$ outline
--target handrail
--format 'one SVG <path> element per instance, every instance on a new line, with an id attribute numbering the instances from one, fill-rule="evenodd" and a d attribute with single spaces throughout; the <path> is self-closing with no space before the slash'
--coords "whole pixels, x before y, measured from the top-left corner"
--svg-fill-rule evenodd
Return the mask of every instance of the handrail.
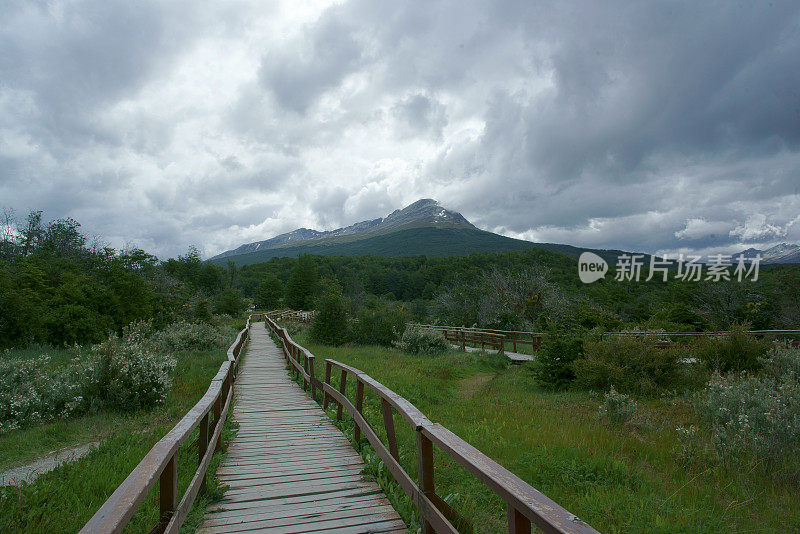
<path id="1" fill-rule="evenodd" d="M 549 533 L 576 534 L 597 533 L 594 529 L 468 443 L 441 425 L 432 422 L 410 402 L 360 370 L 332 359 L 326 359 L 325 378 L 320 383 L 306 364 L 296 360 L 299 354 L 305 362 L 312 361 L 315 356 L 290 338 L 286 329 L 279 326 L 270 311 L 265 322 L 280 340 L 284 356 L 291 369 L 303 376 L 303 380 L 318 384 L 323 393 L 323 407 L 327 408 L 330 399 L 337 404 L 337 420 L 341 420 L 345 409 L 355 422 L 354 437 L 357 444 L 363 433 L 394 478 L 422 515 L 422 533 L 457 533 L 454 524 L 464 524 L 464 519 L 435 492 L 433 446 L 437 446 L 478 478 L 508 504 L 508 529 L 515 534 L 531 531 L 532 524 Z M 416 434 L 417 446 L 418 480 L 414 481 L 400 465 L 393 414 L 393 410 L 412 426 Z M 382 442 L 363 414 L 365 386 L 380 397 L 383 422 L 388 444 Z M 355 378 L 355 405 L 346 396 L 348 374 Z M 340 372 L 339 387 L 335 389 L 331 381 L 334 369 Z"/>
<path id="2" fill-rule="evenodd" d="M 83 527 L 80 533 L 117 533 L 122 531 L 157 481 L 160 487 L 160 519 L 153 532 L 177 532 L 185 519 L 198 493 L 204 493 L 206 484 L 206 472 L 213 453 L 221 447 L 220 435 L 233 395 L 233 382 L 237 374 L 238 360 L 242 349 L 249 337 L 249 332 L 254 315 L 250 315 L 244 328 L 227 351 L 227 356 L 203 397 L 189 411 L 162 439 L 157 442 L 122 483 Z M 179 504 L 177 500 L 177 452 L 180 446 L 198 425 L 201 431 L 198 440 L 198 469 Z"/>
<path id="3" fill-rule="evenodd" d="M 516 352 L 517 345 L 529 345 L 536 351 L 543 343 L 548 334 L 541 332 L 491 329 L 411 323 L 406 324 L 410 327 L 439 331 L 443 333 L 446 339 L 453 341 L 460 342 L 463 349 L 466 343 L 481 344 L 482 349 L 485 344 L 491 344 L 487 341 L 497 335 L 504 335 L 500 343 L 500 353 L 505 348 L 511 347 L 513 352 Z M 680 337 L 714 337 L 728 335 L 731 331 L 681 332 L 660 332 L 635 331 L 631 332 L 605 332 L 599 336 L 634 337 L 656 336 L 665 338 Z M 800 329 L 788 329 L 784 330 L 754 330 L 744 331 L 745 335 L 762 336 L 787 337 L 796 339 L 800 337 Z M 467 333 L 481 337 L 475 338 L 467 338 Z"/>

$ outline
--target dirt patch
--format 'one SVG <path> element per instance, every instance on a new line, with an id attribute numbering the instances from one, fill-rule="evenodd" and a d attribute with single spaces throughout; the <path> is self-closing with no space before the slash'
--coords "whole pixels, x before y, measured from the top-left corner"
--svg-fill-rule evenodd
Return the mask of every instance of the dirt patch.
<path id="1" fill-rule="evenodd" d="M 479 392 L 481 388 L 495 377 L 497 373 L 479 373 L 459 381 L 459 397 L 465 400 L 472 398 Z"/>
<path id="2" fill-rule="evenodd" d="M 0 486 L 13 485 L 19 485 L 25 482 L 30 483 L 40 475 L 54 469 L 64 463 L 72 462 L 86 455 L 99 445 L 99 441 L 90 443 L 53 452 L 29 464 L 0 472 Z"/>

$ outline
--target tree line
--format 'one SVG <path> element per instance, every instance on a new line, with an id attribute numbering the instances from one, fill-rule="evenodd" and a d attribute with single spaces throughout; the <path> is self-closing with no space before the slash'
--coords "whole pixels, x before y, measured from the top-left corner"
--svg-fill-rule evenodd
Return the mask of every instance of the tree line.
<path id="1" fill-rule="evenodd" d="M 117 251 L 97 240 L 88 240 L 77 221 L 67 218 L 44 222 L 42 211 L 31 211 L 25 218 L 17 219 L 6 209 L 0 222 L 0 348 L 30 343 L 65 345 L 101 342 L 112 332 L 120 333 L 125 326 L 136 320 L 151 320 L 155 326 L 162 326 L 179 319 L 210 320 L 212 313 L 235 314 L 244 310 L 247 302 L 237 286 L 234 271 L 202 261 L 198 250 L 192 249 L 184 256 L 162 262 L 155 256 L 135 247 Z"/>

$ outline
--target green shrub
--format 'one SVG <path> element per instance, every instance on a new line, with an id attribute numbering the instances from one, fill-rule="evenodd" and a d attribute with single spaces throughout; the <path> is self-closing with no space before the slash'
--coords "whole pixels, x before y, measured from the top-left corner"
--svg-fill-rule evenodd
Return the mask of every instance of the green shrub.
<path id="1" fill-rule="evenodd" d="M 794 382 L 800 382 L 800 348 L 793 347 L 787 343 L 775 343 L 764 358 L 760 358 L 760 362 L 763 375 L 775 381 L 787 380 Z"/>
<path id="2" fill-rule="evenodd" d="M 604 396 L 604 400 L 599 409 L 598 414 L 598 418 L 603 422 L 615 424 L 624 424 L 633 418 L 637 410 L 637 403 L 627 395 L 618 393 L 612 385 L 610 389 Z"/>
<path id="3" fill-rule="evenodd" d="M 87 369 L 89 373 L 88 379 L 82 388 L 94 411 L 100 408 L 109 408 L 125 411 L 132 411 L 163 402 L 171 386 L 171 373 L 175 368 L 176 360 L 170 356 L 154 351 L 150 345 L 144 331 L 138 331 L 135 327 L 128 331 L 123 338 L 112 336 L 92 349 L 93 356 Z"/>
<path id="4" fill-rule="evenodd" d="M 758 339 L 746 333 L 748 325 L 737 323 L 731 326 L 728 334 L 720 337 L 703 337 L 691 345 L 696 353 L 698 359 L 705 364 L 708 369 L 718 371 L 723 374 L 729 372 L 754 371 L 759 369 L 761 364 L 759 359 L 763 357 L 769 348 L 769 341 Z"/>
<path id="5" fill-rule="evenodd" d="M 208 299 L 203 298 L 198 301 L 195 306 L 193 316 L 196 321 L 205 322 L 209 323 L 213 320 L 213 316 L 211 310 L 211 305 Z"/>
<path id="6" fill-rule="evenodd" d="M 106 408 L 128 411 L 150 406 L 163 401 L 171 386 L 170 374 L 175 366 L 175 359 L 158 351 L 149 343 L 150 323 L 134 323 L 125 329 L 121 338 L 114 335 L 94 347 L 88 355 L 79 354 L 65 365 L 51 367 L 49 356 L 43 355 L 30 360 L 0 362 L 0 434 L 19 428 Z"/>
<path id="7" fill-rule="evenodd" d="M 401 334 L 405 328 L 405 317 L 401 311 L 395 308 L 383 307 L 375 309 L 364 309 L 359 312 L 352 328 L 353 340 L 358 343 L 391 346 Z"/>
<path id="8" fill-rule="evenodd" d="M 688 384 L 688 375 L 681 362 L 685 355 L 685 348 L 676 344 L 666 348 L 657 347 L 658 339 L 654 336 L 639 337 L 627 336 L 610 336 L 604 339 L 584 342 L 584 356 L 574 361 L 575 383 L 579 387 L 598 390 L 606 390 L 613 385 L 621 392 L 648 395 L 655 395 L 662 391 L 682 388 Z"/>
<path id="9" fill-rule="evenodd" d="M 720 457 L 726 460 L 735 460 L 750 452 L 760 459 L 777 460 L 795 455 L 800 451 L 800 385 L 797 381 L 783 380 L 777 382 L 767 377 L 742 376 L 724 376 L 715 374 L 700 398 L 700 411 L 712 425 L 714 446 Z"/>
<path id="10" fill-rule="evenodd" d="M 559 335 L 553 334 L 545 338 L 544 345 L 537 351 L 535 359 L 531 366 L 532 373 L 538 384 L 544 387 L 552 389 L 566 389 L 575 378 L 573 362 L 583 356 L 583 341 L 578 335 Z"/>
<path id="11" fill-rule="evenodd" d="M 449 343 L 440 332 L 426 329 L 422 329 L 414 327 L 407 327 L 398 341 L 394 343 L 396 347 L 406 352 L 413 354 L 436 355 L 442 354 L 451 348 Z"/>
<path id="12" fill-rule="evenodd" d="M 195 350 L 199 351 L 206 350 L 227 348 L 231 342 L 234 334 L 231 329 L 204 322 L 190 322 L 182 320 L 171 324 L 159 331 L 152 334 L 149 342 L 154 349 L 163 352 L 172 353 Z"/>
<path id="13" fill-rule="evenodd" d="M 348 340 L 348 320 L 345 302 L 338 287 L 332 286 L 326 292 L 321 299 L 319 311 L 313 318 L 311 323 L 310 334 L 311 338 L 314 342 L 332 345 L 340 345 Z"/>

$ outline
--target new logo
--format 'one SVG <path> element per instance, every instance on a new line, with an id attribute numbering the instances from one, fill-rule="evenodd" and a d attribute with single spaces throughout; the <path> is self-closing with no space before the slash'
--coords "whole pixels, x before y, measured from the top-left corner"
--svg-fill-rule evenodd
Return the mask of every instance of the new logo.
<path id="1" fill-rule="evenodd" d="M 579 258 L 579 278 L 584 283 L 591 283 L 604 277 L 609 268 L 607 262 L 597 254 L 588 251 L 582 253 Z"/>

